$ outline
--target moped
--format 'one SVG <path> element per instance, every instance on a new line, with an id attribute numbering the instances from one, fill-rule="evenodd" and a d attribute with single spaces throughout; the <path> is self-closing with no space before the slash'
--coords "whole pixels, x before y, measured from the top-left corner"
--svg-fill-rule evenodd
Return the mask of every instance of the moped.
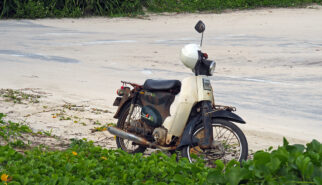
<path id="1" fill-rule="evenodd" d="M 203 36 L 205 29 L 205 24 L 200 20 L 195 26 L 196 31 L 202 34 L 200 45 L 192 44 L 185 45 L 181 50 L 180 59 L 185 66 L 192 69 L 193 75 L 182 80 L 159 80 L 147 79 L 143 85 L 122 81 L 123 85 L 117 91 L 118 96 L 115 100 L 113 105 L 119 107 L 114 116 L 118 121 L 116 127 L 108 127 L 108 131 L 112 134 L 116 136 L 116 141 L 117 147 L 129 153 L 142 153 L 148 148 L 155 148 L 172 152 L 179 151 L 183 157 L 187 157 L 191 163 L 196 160 L 194 156 L 202 157 L 210 166 L 217 159 L 222 159 L 225 163 L 233 159 L 239 161 L 246 160 L 248 155 L 248 146 L 246 138 L 240 128 L 232 122 L 245 124 L 244 120 L 233 112 L 236 108 L 229 106 L 216 105 L 214 100 L 213 91 L 209 77 L 213 74 L 216 64 L 213 60 L 208 60 L 208 54 L 201 52 Z"/>

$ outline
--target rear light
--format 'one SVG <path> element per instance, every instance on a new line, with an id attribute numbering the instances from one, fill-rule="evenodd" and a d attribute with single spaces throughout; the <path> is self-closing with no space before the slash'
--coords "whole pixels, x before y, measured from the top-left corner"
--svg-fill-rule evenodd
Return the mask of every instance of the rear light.
<path id="1" fill-rule="evenodd" d="M 130 89 L 131 88 L 127 87 L 121 86 L 121 88 L 117 90 L 117 95 L 122 96 L 126 93 L 129 93 Z"/>
<path id="2" fill-rule="evenodd" d="M 203 53 L 203 57 L 206 59 L 208 59 L 208 54 L 207 53 Z"/>

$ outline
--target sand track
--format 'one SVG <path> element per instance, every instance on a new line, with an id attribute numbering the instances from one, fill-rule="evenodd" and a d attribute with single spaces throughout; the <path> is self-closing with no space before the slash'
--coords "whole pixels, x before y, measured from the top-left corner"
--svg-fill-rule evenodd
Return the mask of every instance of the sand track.
<path id="1" fill-rule="evenodd" d="M 271 145 L 276 146 L 282 143 L 282 136 L 286 136 L 292 142 L 305 143 L 314 138 L 322 141 L 322 60 L 322 7 L 317 7 L 302 9 L 266 9 L 216 14 L 151 15 L 144 19 L 120 18 L 43 19 L 39 20 L 0 20 L 0 88 L 23 89 L 27 88 L 36 89 L 44 93 L 39 103 L 30 104 L 16 104 L 0 100 L 0 112 L 8 114 L 8 119 L 25 122 L 36 130 L 45 130 L 63 138 L 88 138 L 108 147 L 116 147 L 112 137 L 106 132 L 91 132 L 97 120 L 103 124 L 117 121 L 112 118 L 116 109 L 112 104 L 121 80 L 143 83 L 146 78 L 181 79 L 193 74 L 179 62 L 178 54 L 182 45 L 193 42 L 198 43 L 200 36 L 193 29 L 194 24 L 201 19 L 206 23 L 203 51 L 206 51 L 211 59 L 215 59 L 217 63 L 216 73 L 211 78 L 217 104 L 237 106 L 237 113 L 247 121 L 247 125 L 239 125 L 246 134 L 251 150 L 266 148 Z M 70 120 L 60 120 L 52 114 L 59 114 L 63 109 Z M 84 108 L 83 112 L 67 109 L 66 104 L 75 105 L 80 108 Z M 97 114 L 91 110 L 94 109 L 108 110 Z"/>

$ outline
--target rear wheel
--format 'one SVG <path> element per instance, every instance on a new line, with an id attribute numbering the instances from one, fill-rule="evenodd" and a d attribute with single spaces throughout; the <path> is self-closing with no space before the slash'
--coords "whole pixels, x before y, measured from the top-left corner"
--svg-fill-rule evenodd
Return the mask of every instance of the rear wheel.
<path id="1" fill-rule="evenodd" d="M 116 141 L 117 147 L 129 153 L 143 153 L 146 149 L 146 147 L 139 145 L 130 140 L 121 138 L 117 136 L 116 137 Z M 128 103 L 127 103 L 123 109 L 123 110 L 121 113 L 117 123 L 117 127 L 121 129 L 127 131 L 123 128 L 126 128 L 126 121 L 129 114 L 130 106 L 132 104 Z M 137 104 L 134 107 L 134 109 L 130 119 L 130 121 L 133 121 L 141 119 L 141 112 L 142 106 Z"/>
<path id="2" fill-rule="evenodd" d="M 198 146 L 187 146 L 183 148 L 182 152 L 182 156 L 188 158 L 191 163 L 195 161 L 194 155 L 203 158 L 206 162 L 206 166 L 213 166 L 214 162 L 218 159 L 222 160 L 224 163 L 228 163 L 229 161 L 233 160 L 239 161 L 246 160 L 248 155 L 248 146 L 246 138 L 242 131 L 234 124 L 226 120 L 218 119 L 212 119 L 213 138 L 214 140 L 212 149 L 202 149 Z M 204 138 L 204 129 L 203 125 L 199 125 L 193 132 L 193 136 L 199 139 Z"/>

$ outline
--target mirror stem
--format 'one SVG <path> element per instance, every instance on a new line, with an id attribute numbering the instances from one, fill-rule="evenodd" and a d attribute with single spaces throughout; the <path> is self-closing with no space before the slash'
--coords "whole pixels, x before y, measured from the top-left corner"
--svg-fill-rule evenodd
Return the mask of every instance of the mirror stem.
<path id="1" fill-rule="evenodd" d="M 202 47 L 203 37 L 203 31 L 201 37 L 200 47 Z"/>

